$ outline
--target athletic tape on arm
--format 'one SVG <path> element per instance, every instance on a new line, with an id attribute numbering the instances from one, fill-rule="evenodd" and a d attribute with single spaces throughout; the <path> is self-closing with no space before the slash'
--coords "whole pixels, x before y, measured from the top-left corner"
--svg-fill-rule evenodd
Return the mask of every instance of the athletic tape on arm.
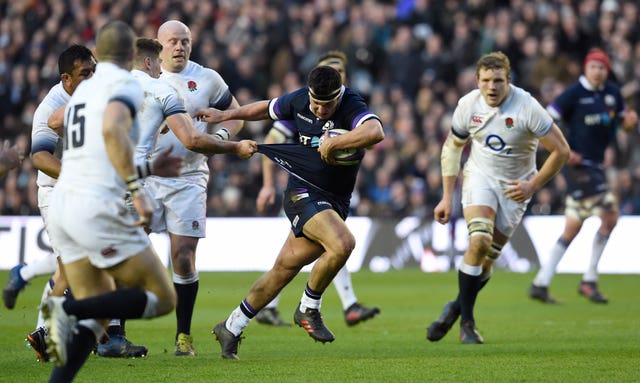
<path id="1" fill-rule="evenodd" d="M 460 170 L 460 164 L 463 147 L 467 140 L 463 140 L 450 133 L 442 147 L 441 158 L 442 177 L 451 176 L 457 176 Z M 455 143 L 464 144 L 460 146 Z"/>

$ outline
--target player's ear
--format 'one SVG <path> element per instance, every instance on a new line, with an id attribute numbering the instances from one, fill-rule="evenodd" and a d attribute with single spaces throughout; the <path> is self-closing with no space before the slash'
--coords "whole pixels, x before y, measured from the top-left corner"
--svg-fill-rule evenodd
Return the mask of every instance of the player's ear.
<path id="1" fill-rule="evenodd" d="M 70 75 L 66 73 L 62 73 L 60 76 L 62 82 L 65 83 L 69 83 L 71 81 L 71 77 Z"/>

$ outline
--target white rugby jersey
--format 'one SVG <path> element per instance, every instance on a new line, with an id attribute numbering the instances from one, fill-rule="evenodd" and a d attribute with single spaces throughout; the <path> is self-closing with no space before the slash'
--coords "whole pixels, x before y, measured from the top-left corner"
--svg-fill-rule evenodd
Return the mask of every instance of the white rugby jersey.
<path id="1" fill-rule="evenodd" d="M 553 120 L 539 102 L 528 93 L 522 89 L 510 84 L 510 93 L 499 107 L 489 107 L 478 89 L 472 91 L 460 99 L 453 115 L 452 124 L 452 133 L 461 138 L 469 137 L 472 141 L 470 154 L 465 166 L 466 170 L 479 171 L 487 176 L 503 181 L 519 180 L 527 178 L 536 172 L 536 149 L 540 138 L 548 133 L 552 126 Z"/>
<path id="2" fill-rule="evenodd" d="M 193 117 L 197 111 L 210 107 L 223 110 L 227 109 L 233 99 L 228 86 L 216 71 L 202 66 L 190 60 L 185 68 L 179 73 L 173 73 L 163 69 L 160 79 L 168 83 L 177 90 L 183 100 L 188 114 Z M 158 137 L 155 153 L 165 149 L 173 144 L 173 154 L 183 157 L 184 162 L 180 175 L 194 175 L 201 174 L 208 177 L 209 171 L 206 155 L 190 151 L 183 146 L 173 132 L 169 132 Z M 194 120 L 195 127 L 202 132 L 207 132 L 207 122 Z"/>
<path id="3" fill-rule="evenodd" d="M 46 151 L 51 153 L 58 158 L 61 158 L 62 150 L 62 142 L 56 132 L 48 126 L 47 122 L 51 115 L 59 108 L 67 104 L 71 96 L 66 92 L 61 82 L 52 87 L 37 108 L 33 117 L 31 138 L 32 142 L 31 149 L 31 155 L 41 151 Z M 37 180 L 38 187 L 52 187 L 56 184 L 56 179 L 49 176 L 42 171 L 38 171 Z"/>
<path id="4" fill-rule="evenodd" d="M 139 164 L 150 158 L 154 150 L 155 144 L 159 133 L 164 126 L 164 122 L 166 118 L 174 114 L 181 113 L 186 113 L 184 102 L 175 89 L 166 82 L 154 78 L 145 72 L 138 70 L 132 70 L 132 74 L 135 79 L 139 81 L 144 93 L 144 97 L 142 105 L 138 113 L 138 120 L 140 128 L 139 138 L 135 150 L 135 162 Z"/>
<path id="5" fill-rule="evenodd" d="M 111 195 L 121 199 L 125 193 L 125 184 L 123 179 L 119 176 L 108 157 L 103 136 L 103 114 L 108 103 L 113 100 L 121 101 L 129 107 L 134 118 L 130 136 L 133 142 L 137 142 L 139 128 L 136 114 L 142 104 L 143 93 L 138 81 L 134 79 L 130 72 L 110 63 L 105 62 L 97 64 L 95 75 L 84 81 L 77 87 L 66 108 L 64 121 L 65 127 L 64 148 L 61 173 L 54 191 L 64 190 L 68 192 L 96 195 L 103 197 Z"/>

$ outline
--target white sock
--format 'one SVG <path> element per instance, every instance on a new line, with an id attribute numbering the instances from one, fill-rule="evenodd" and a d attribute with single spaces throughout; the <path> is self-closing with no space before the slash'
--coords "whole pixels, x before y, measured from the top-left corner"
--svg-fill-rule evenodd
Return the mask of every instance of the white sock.
<path id="1" fill-rule="evenodd" d="M 552 248 L 551 250 L 550 257 L 546 264 L 542 265 L 539 271 L 534 279 L 533 284 L 539 287 L 545 287 L 549 286 L 554 275 L 558 265 L 565 253 L 569 244 L 565 243 L 561 240 L 558 240 Z"/>
<path id="2" fill-rule="evenodd" d="M 587 282 L 596 282 L 598 279 L 598 274 L 597 269 L 599 261 L 602 255 L 604 249 L 608 241 L 609 237 L 605 236 L 599 232 L 597 232 L 594 238 L 592 246 L 592 254 L 588 269 L 583 276 L 582 281 Z"/>
<path id="3" fill-rule="evenodd" d="M 250 320 L 243 312 L 239 305 L 229 316 L 225 322 L 225 327 L 236 336 L 240 335 L 245 327 L 247 326 Z"/>
<path id="4" fill-rule="evenodd" d="M 147 297 L 147 301 L 141 318 L 154 318 L 158 316 L 158 311 L 159 299 L 155 294 L 148 290 L 145 291 Z M 118 319 L 118 325 L 120 323 Z"/>
<path id="5" fill-rule="evenodd" d="M 350 274 L 345 264 L 338 272 L 335 277 L 333 281 L 334 285 L 341 300 L 344 311 L 353 304 L 357 302 L 357 298 L 354 293 Z"/>
<path id="6" fill-rule="evenodd" d="M 45 284 L 42 294 L 40 303 L 42 307 L 43 302 L 51 295 L 52 289 L 51 280 L 48 280 Z M 40 309 L 38 312 L 38 318 L 36 328 L 44 327 L 45 323 L 42 312 Z"/>
<path id="7" fill-rule="evenodd" d="M 31 263 L 26 265 L 20 269 L 20 275 L 24 281 L 28 281 L 35 277 L 45 275 L 49 275 L 54 273 L 58 267 L 57 258 L 52 252 L 44 257 L 37 260 Z"/>
<path id="8" fill-rule="evenodd" d="M 313 309 L 320 310 L 322 299 L 323 298 L 317 299 L 319 300 L 313 299 L 308 296 L 303 292 L 302 297 L 300 303 L 300 311 L 304 313 L 304 311 L 305 313 L 307 308 Z"/>
<path id="9" fill-rule="evenodd" d="M 281 295 L 282 294 L 278 294 L 275 298 L 266 305 L 263 309 L 270 308 L 277 308 Z"/>
<path id="10" fill-rule="evenodd" d="M 459 270 L 464 273 L 468 275 L 475 276 L 480 276 L 482 273 L 482 265 L 474 266 L 467 264 L 466 262 L 462 261 L 459 267 Z"/>

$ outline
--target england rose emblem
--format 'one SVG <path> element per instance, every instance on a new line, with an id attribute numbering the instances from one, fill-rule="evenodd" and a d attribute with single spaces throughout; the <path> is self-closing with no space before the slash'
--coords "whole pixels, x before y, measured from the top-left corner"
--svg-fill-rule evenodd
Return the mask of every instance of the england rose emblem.
<path id="1" fill-rule="evenodd" d="M 195 81 L 188 81 L 187 85 L 190 92 L 193 92 L 197 90 L 197 85 Z"/>
<path id="2" fill-rule="evenodd" d="M 508 116 L 505 120 L 505 124 L 508 129 L 512 128 L 514 123 L 513 119 L 509 117 Z"/>

